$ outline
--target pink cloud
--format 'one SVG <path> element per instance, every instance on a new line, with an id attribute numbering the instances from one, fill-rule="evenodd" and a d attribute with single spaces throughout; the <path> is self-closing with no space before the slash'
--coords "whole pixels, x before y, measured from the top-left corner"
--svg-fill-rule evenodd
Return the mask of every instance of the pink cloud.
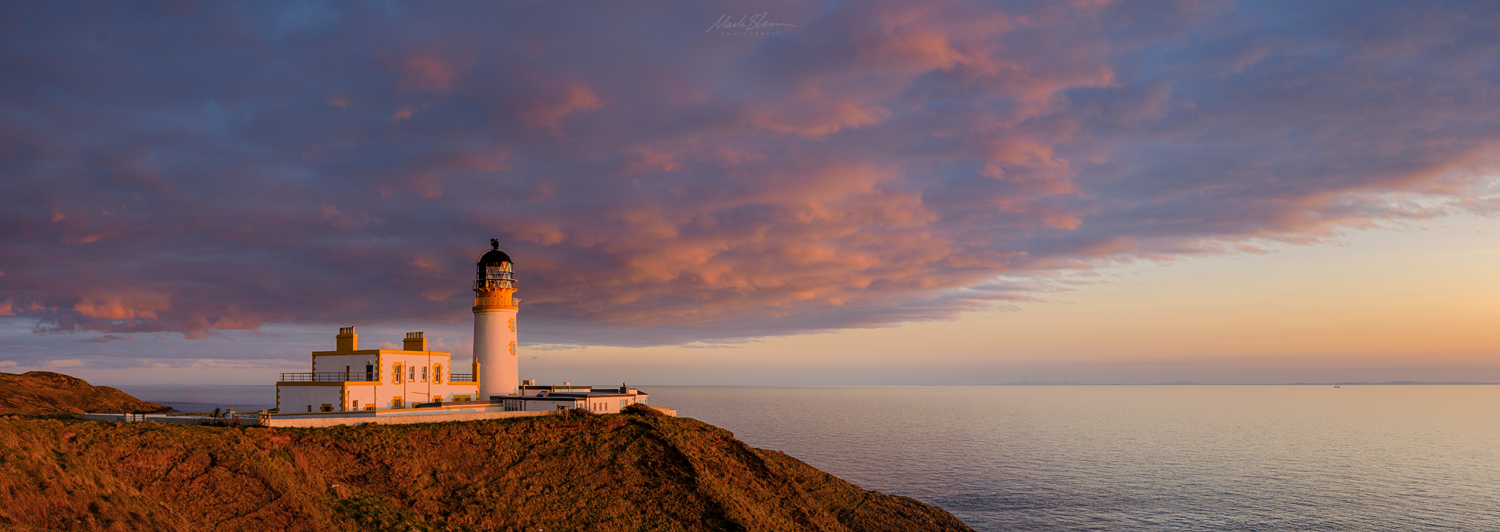
<path id="1" fill-rule="evenodd" d="M 171 308 L 167 297 L 159 294 L 134 294 L 92 293 L 84 296 L 82 301 L 73 306 L 73 310 L 83 316 L 111 320 L 124 320 L 153 319 L 158 317 L 158 313 Z"/>
<path id="2" fill-rule="evenodd" d="M 571 83 L 560 83 L 546 88 L 527 100 L 520 102 L 519 117 L 525 124 L 540 128 L 560 132 L 562 119 L 577 112 L 600 109 L 604 104 L 603 100 L 586 85 Z"/>
<path id="3" fill-rule="evenodd" d="M 403 91 L 416 90 L 441 93 L 450 91 L 455 73 L 453 66 L 443 59 L 428 55 L 410 55 L 398 61 L 400 76 L 397 89 Z"/>
<path id="4" fill-rule="evenodd" d="M 19 178 L 0 181 L 0 291 L 38 313 L 36 332 L 166 333 L 205 339 L 270 323 L 375 323 L 465 320 L 464 290 L 486 240 L 499 237 L 518 263 L 530 332 L 547 341 L 641 345 L 873 326 L 936 319 L 1029 297 L 1022 288 L 993 286 L 993 279 L 1209 253 L 1257 253 L 1267 241 L 1309 243 L 1348 229 L 1463 212 L 1492 213 L 1500 114 L 1487 90 L 1500 50 L 1486 40 L 1496 21 L 1473 9 L 1451 19 L 1387 4 L 1337 17 L 1349 32 L 1266 30 L 1323 26 L 1319 9 L 1276 14 L 1088 1 L 1008 7 L 957 1 L 914 3 L 871 1 L 820 7 L 790 1 L 764 7 L 796 30 L 769 37 L 685 36 L 679 29 L 712 22 L 715 7 L 689 6 L 645 12 L 608 4 L 581 12 L 552 4 L 492 4 L 475 10 L 425 3 L 397 20 L 356 4 L 340 7 L 344 22 L 275 46 L 245 48 L 217 37 L 241 19 L 231 10 L 207 8 L 190 19 L 146 27 L 123 15 L 94 23 L 42 11 L 16 38 L 59 45 L 0 49 L 16 88 L 13 113 L 0 113 L 0 173 Z M 85 59 L 65 43 L 89 42 L 105 23 L 120 45 Z M 184 45 L 146 55 L 141 47 L 164 37 Z"/>

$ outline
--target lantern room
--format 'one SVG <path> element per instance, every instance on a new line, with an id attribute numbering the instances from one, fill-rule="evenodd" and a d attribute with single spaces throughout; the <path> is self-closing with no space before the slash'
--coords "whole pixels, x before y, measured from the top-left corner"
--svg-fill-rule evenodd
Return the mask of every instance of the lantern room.
<path id="1" fill-rule="evenodd" d="M 498 248 L 499 244 L 498 239 L 491 239 L 492 249 L 481 256 L 476 266 L 476 275 L 475 290 L 487 290 L 506 289 L 515 290 L 517 286 L 510 257 Z"/>

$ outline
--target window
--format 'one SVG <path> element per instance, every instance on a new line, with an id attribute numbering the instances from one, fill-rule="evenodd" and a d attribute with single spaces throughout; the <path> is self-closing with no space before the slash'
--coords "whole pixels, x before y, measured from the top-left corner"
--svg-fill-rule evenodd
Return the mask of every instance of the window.
<path id="1" fill-rule="evenodd" d="M 393 364 L 393 383 L 400 383 L 403 375 L 402 366 L 399 364 Z"/>
<path id="2" fill-rule="evenodd" d="M 421 377 L 422 381 L 426 381 L 428 377 L 428 368 L 424 366 L 424 367 L 421 368 Z"/>
<path id="3" fill-rule="evenodd" d="M 409 380 L 414 381 L 415 381 L 417 377 L 416 368 L 414 367 L 410 367 L 409 372 L 410 370 Z"/>
<path id="4" fill-rule="evenodd" d="M 433 375 L 434 373 L 434 383 L 442 383 L 442 364 L 434 365 Z"/>
<path id="5" fill-rule="evenodd" d="M 399 409 L 404 408 L 403 398 L 399 397 L 392 398 L 392 409 Z"/>
<path id="6" fill-rule="evenodd" d="M 312 409 L 312 405 L 307 405 L 307 412 L 311 413 L 313 411 Z"/>
<path id="7" fill-rule="evenodd" d="M 331 404 L 322 404 L 320 408 L 321 413 L 322 412 L 332 412 L 333 408 Z"/>
<path id="8" fill-rule="evenodd" d="M 359 400 L 354 400 L 352 403 L 353 410 L 359 410 Z"/>
<path id="9" fill-rule="evenodd" d="M 623 410 L 627 405 L 626 402 L 628 400 L 622 399 L 619 402 L 619 408 Z"/>

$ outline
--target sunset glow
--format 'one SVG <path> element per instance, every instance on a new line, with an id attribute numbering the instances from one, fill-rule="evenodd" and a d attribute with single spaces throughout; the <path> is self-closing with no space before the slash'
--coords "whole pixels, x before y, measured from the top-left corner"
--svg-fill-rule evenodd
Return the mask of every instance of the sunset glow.
<path id="1" fill-rule="evenodd" d="M 469 278 L 490 237 L 515 259 L 521 305 L 521 374 L 546 379 L 625 378 L 700 384 L 980 384 L 1019 381 L 1264 383 L 1410 380 L 1500 382 L 1500 18 L 1492 4 L 1078 2 L 1004 5 L 975 2 L 734 2 L 709 4 L 549 3 L 91 5 L 24 3 L 0 8 L 0 371 L 57 368 L 100 382 L 263 382 L 355 324 L 374 345 L 419 329 L 457 360 L 472 350 Z"/>

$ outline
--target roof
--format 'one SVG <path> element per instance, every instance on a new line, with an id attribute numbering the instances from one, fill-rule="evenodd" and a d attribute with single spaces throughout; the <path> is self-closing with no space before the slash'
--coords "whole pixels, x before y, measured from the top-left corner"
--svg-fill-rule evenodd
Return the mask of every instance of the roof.
<path id="1" fill-rule="evenodd" d="M 603 392 L 596 391 L 592 392 L 548 392 L 546 397 L 565 397 L 588 398 L 611 397 L 621 397 L 644 396 L 649 395 L 645 392 L 629 393 L 621 393 L 617 391 Z"/>
<path id="2" fill-rule="evenodd" d="M 561 401 L 566 402 L 581 401 L 586 397 L 576 396 L 552 395 L 550 394 L 546 396 L 508 396 L 500 397 L 500 399 L 507 400 L 532 401 Z"/>
<path id="3" fill-rule="evenodd" d="M 352 351 L 311 351 L 312 356 L 358 355 L 401 355 L 440 356 L 451 357 L 451 352 L 429 351 L 414 351 L 383 349 L 363 349 Z"/>
<path id="4" fill-rule="evenodd" d="M 480 257 L 478 264 L 494 264 L 503 262 L 508 263 L 512 263 L 511 258 L 504 252 L 498 249 L 499 244 L 497 239 L 491 239 L 492 249 Z"/>

